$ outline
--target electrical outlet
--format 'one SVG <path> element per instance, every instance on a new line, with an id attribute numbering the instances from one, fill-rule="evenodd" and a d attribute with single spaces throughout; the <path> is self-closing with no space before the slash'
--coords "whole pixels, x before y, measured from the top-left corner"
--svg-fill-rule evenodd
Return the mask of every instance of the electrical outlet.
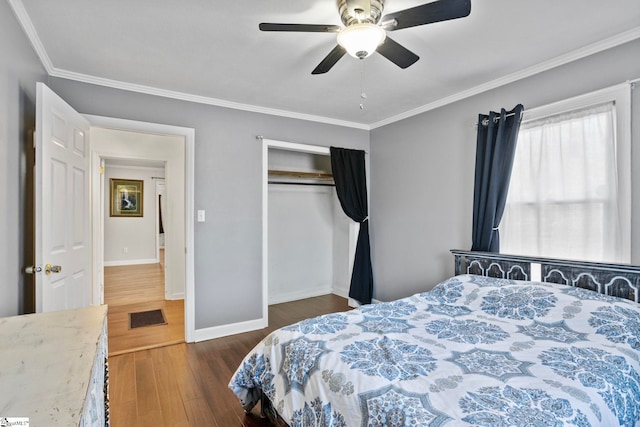
<path id="1" fill-rule="evenodd" d="M 123 249 L 123 253 L 126 253 L 124 254 L 128 253 L 128 247 L 124 247 Z"/>

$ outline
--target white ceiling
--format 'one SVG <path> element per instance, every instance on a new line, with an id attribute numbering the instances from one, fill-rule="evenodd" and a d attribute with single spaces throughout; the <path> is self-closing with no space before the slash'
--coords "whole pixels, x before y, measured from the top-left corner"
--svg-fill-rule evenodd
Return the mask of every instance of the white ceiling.
<path id="1" fill-rule="evenodd" d="M 391 122 L 640 37 L 640 0 L 473 0 L 470 17 L 390 32 L 392 38 L 420 56 L 420 61 L 403 71 L 377 53 L 362 62 L 346 55 L 325 75 L 310 75 L 312 71 L 336 44 L 333 33 L 301 33 L 259 32 L 259 22 L 322 24 L 341 24 L 335 0 L 217 0 L 100 0 L 8 0 L 33 43 L 43 63 L 51 75 L 211 104 L 346 125 L 367 129 Z M 429 0 L 386 0 L 385 12 L 390 13 L 425 3 Z M 364 103 L 360 96 L 362 85 L 367 96 Z"/>

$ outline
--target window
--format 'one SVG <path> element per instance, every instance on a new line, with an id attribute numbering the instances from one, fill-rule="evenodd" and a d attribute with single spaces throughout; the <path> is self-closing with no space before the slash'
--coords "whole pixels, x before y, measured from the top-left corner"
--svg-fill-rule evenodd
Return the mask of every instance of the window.
<path id="1" fill-rule="evenodd" d="M 526 112 L 520 129 L 507 202 L 500 227 L 501 253 L 607 262 L 630 262 L 630 92 L 628 84 Z"/>

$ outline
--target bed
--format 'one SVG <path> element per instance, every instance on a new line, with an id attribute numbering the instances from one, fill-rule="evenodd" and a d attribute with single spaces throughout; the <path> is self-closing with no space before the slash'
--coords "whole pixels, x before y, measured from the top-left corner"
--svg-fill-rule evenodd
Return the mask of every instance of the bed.
<path id="1" fill-rule="evenodd" d="M 448 426 L 465 425 L 496 426 L 526 425 L 543 426 L 640 426 L 640 267 L 521 257 L 452 250 L 455 260 L 455 275 L 425 292 L 392 302 L 368 305 L 345 313 L 334 313 L 302 321 L 271 333 L 247 355 L 228 384 L 247 412 L 260 401 L 264 411 L 284 426 Z"/>

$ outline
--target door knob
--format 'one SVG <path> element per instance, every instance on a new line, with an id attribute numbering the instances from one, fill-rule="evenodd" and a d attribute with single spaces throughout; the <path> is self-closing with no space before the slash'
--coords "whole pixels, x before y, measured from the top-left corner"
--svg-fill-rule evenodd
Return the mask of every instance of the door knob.
<path id="1" fill-rule="evenodd" d="M 48 274 L 55 273 L 60 273 L 62 269 L 62 267 L 58 265 L 56 265 L 46 264 L 45 269 L 45 274 L 50 275 Z"/>

